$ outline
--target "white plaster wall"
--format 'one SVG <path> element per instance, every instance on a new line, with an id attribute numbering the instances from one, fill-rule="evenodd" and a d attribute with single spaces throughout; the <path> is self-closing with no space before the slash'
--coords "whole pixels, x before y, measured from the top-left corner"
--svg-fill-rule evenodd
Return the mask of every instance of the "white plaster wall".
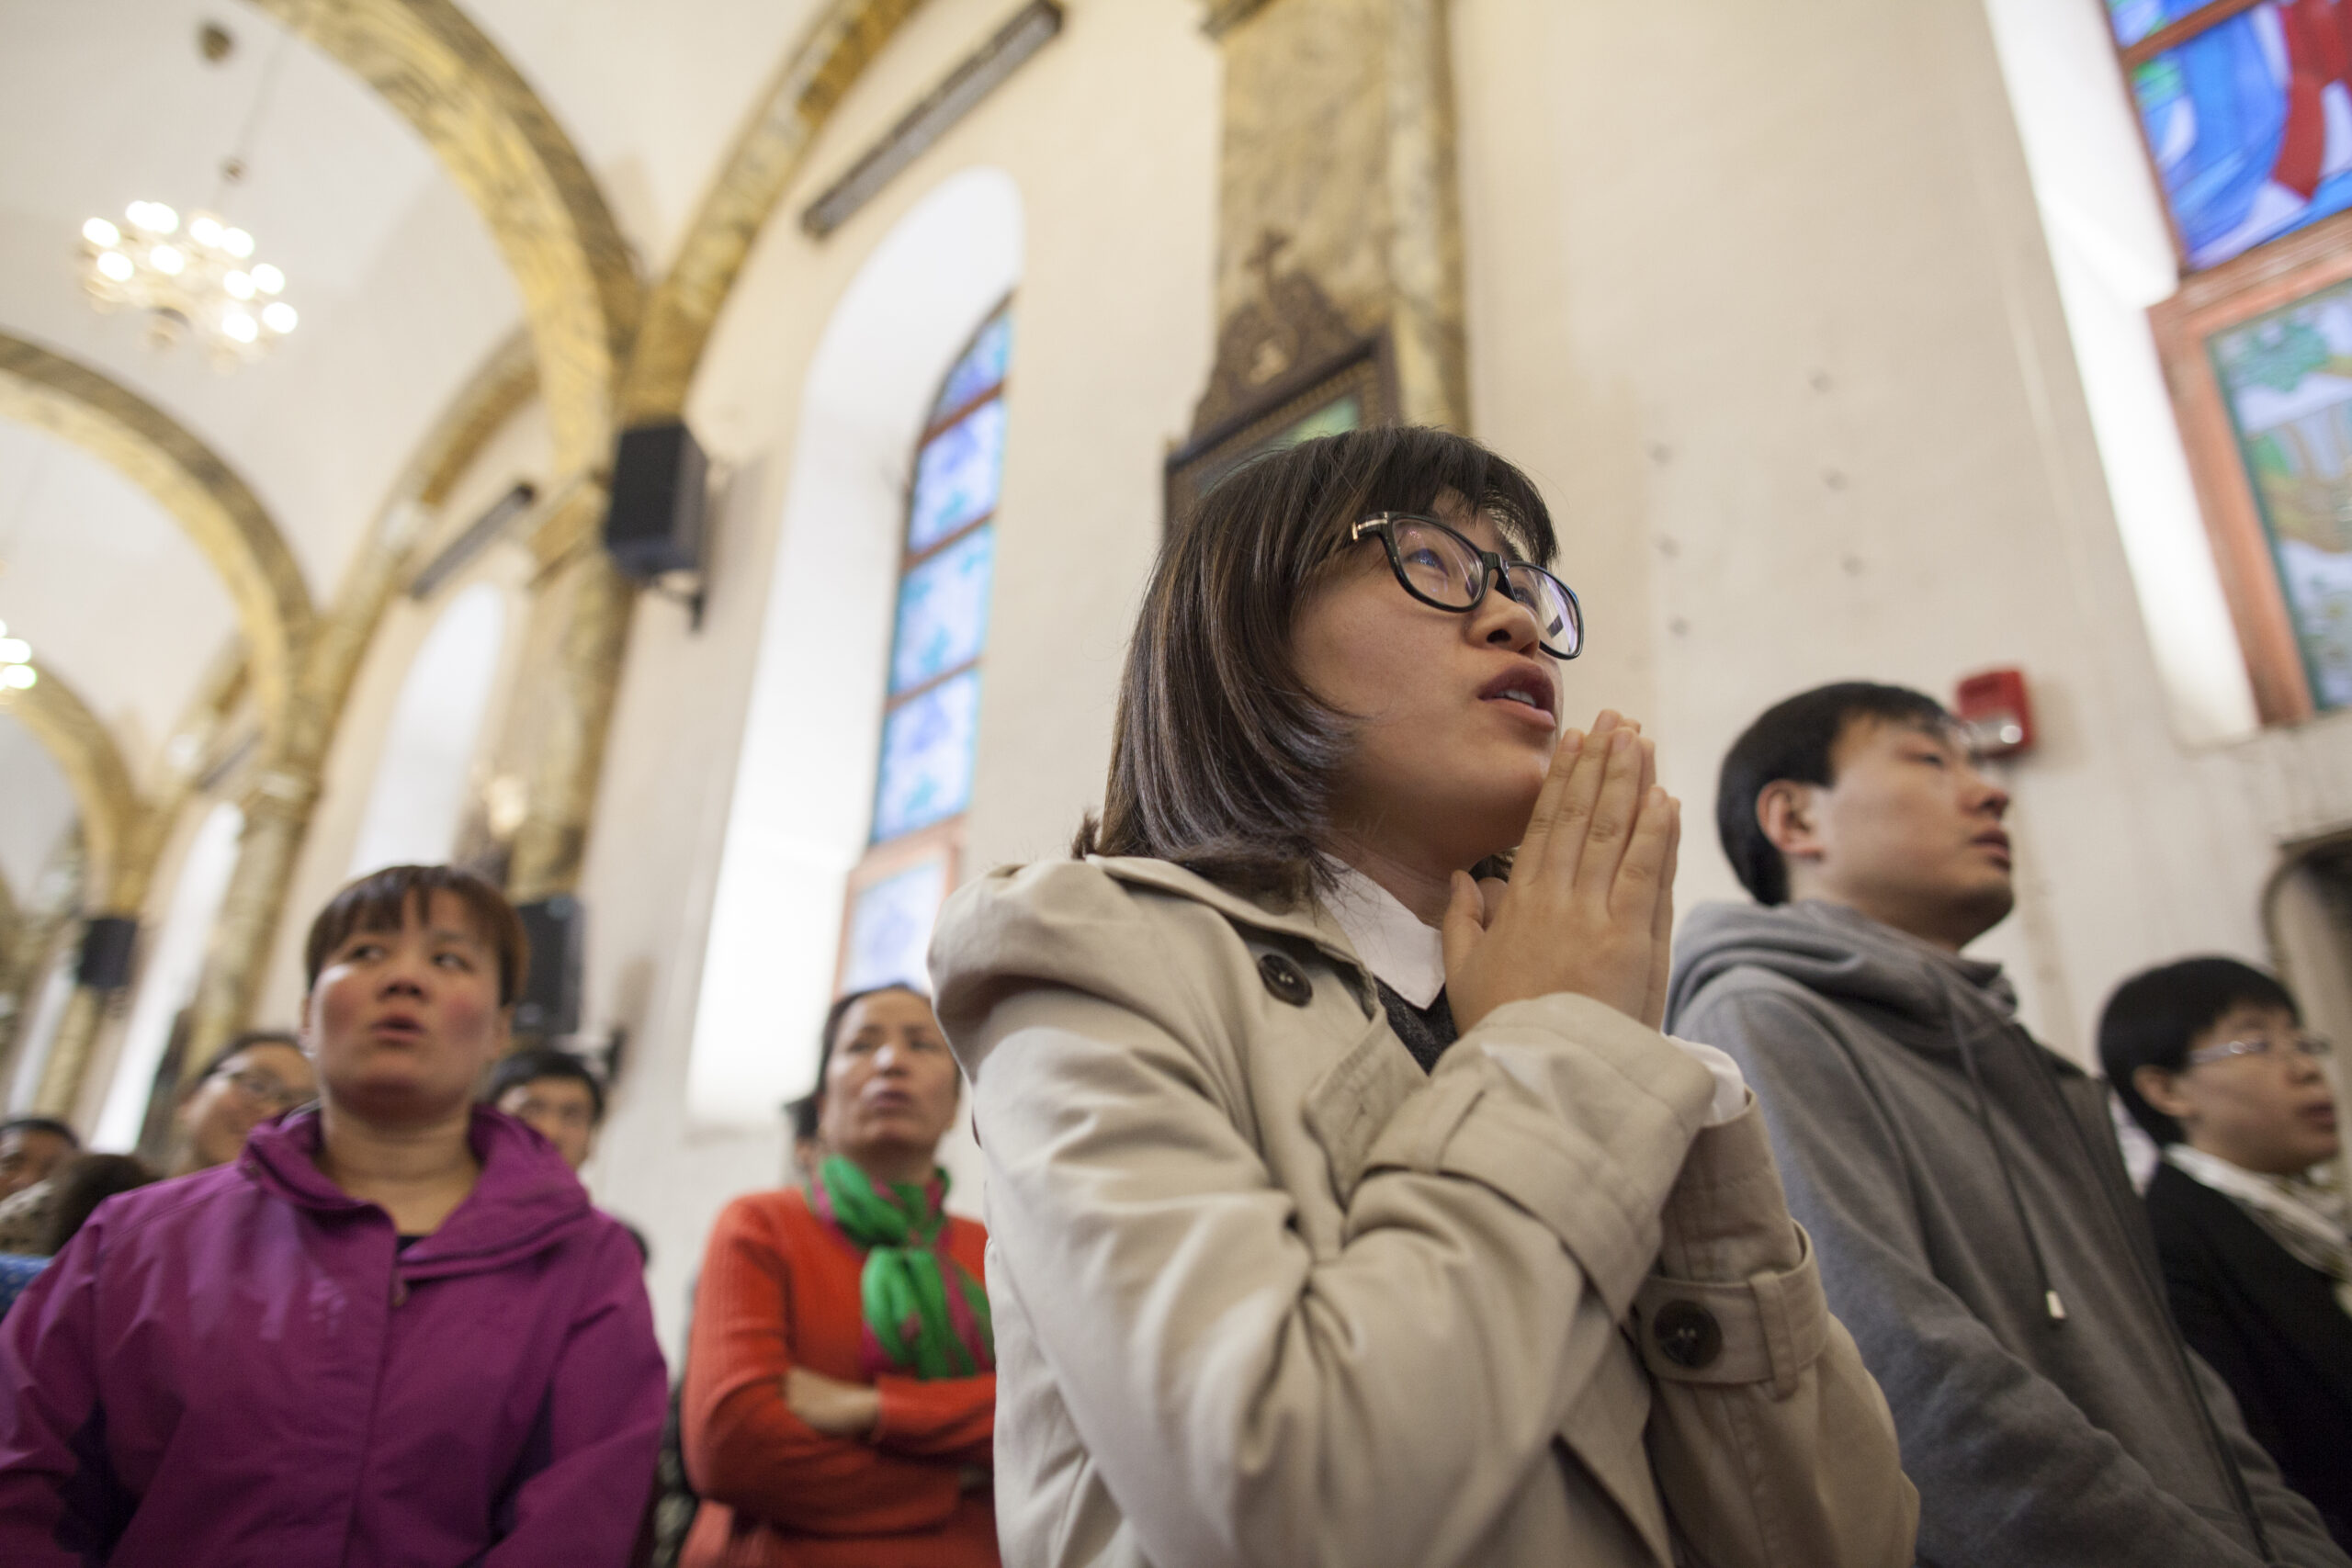
<path id="1" fill-rule="evenodd" d="M 1825 680 L 1871 676 L 1949 695 L 1958 677 L 1993 664 L 2022 665 L 2041 709 L 2042 744 L 2011 770 L 2024 896 L 2020 912 L 1983 944 L 2018 973 L 2030 1021 L 2058 1047 L 2083 1055 L 2105 993 L 2130 970 L 2195 950 L 2263 955 L 2256 904 L 2277 842 L 2352 818 L 2352 719 L 2337 717 L 2222 747 L 2185 746 L 2144 626 L 1984 0 L 1662 7 L 1633 1 L 1456 0 L 1475 404 L 1481 432 L 1535 468 L 1567 513 L 1570 577 L 1588 592 L 1597 649 L 1569 687 L 1586 705 L 1629 703 L 1662 739 L 1667 782 L 1690 804 L 1681 903 L 1737 893 L 1710 828 L 1715 766 L 1733 736 L 1770 701 Z"/>
<path id="2" fill-rule="evenodd" d="M 518 681 L 534 560 L 527 547 L 509 533 L 421 603 L 400 593 L 388 604 L 352 686 L 323 771 L 322 789 L 288 891 L 254 1020 L 256 1027 L 293 1027 L 300 1020 L 302 943 L 311 918 L 346 880 L 373 785 L 381 768 L 400 694 L 423 646 L 448 605 L 477 584 L 494 586 L 504 601 L 506 631 L 475 750 L 478 766 L 495 751 Z M 548 494 L 551 452 L 544 406 L 533 400 L 490 439 L 455 487 L 426 536 L 437 542 L 455 536 L 521 480 L 533 482 L 542 496 Z"/>
<path id="3" fill-rule="evenodd" d="M 1159 525 L 1159 467 L 1207 373 L 1216 129 L 1216 60 L 1190 0 L 1076 0 L 1064 32 L 830 240 L 813 243 L 796 226 L 799 209 L 933 82 L 1002 22 L 1004 7 L 977 0 L 934 0 L 911 21 L 848 96 L 799 186 L 768 226 L 721 322 L 688 412 L 706 446 L 732 473 L 714 527 L 711 601 L 699 635 L 674 605 L 649 599 L 639 604 L 582 890 L 589 915 L 589 1026 L 626 1025 L 632 1040 L 591 1181 L 602 1202 L 646 1227 L 653 1241 L 652 1291 L 666 1342 L 676 1347 L 704 1237 L 717 1211 L 731 1195 L 780 1182 L 786 1156 L 780 1121 L 754 1132 L 702 1127 L 686 1112 L 686 1064 L 739 745 L 777 552 L 809 360 L 842 294 L 885 234 L 948 175 L 978 165 L 1004 170 L 1019 186 L 1025 231 L 998 560 L 967 867 L 1058 849 L 1101 786 L 1115 666 Z M 870 777 L 871 757 L 807 758 Z M 814 1018 L 776 1018 L 777 1037 L 813 1031 Z"/>

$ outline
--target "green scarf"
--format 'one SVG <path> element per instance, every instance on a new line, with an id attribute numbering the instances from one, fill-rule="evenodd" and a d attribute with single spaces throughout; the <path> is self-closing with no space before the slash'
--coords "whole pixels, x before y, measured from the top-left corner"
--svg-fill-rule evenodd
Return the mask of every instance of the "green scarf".
<path id="1" fill-rule="evenodd" d="M 943 1242 L 947 1172 L 939 1169 L 927 1184 L 892 1183 L 879 1191 L 860 1168 L 845 1156 L 831 1156 L 820 1163 L 811 1194 L 817 1212 L 865 1253 L 861 1280 L 865 1354 L 870 1373 L 910 1372 L 921 1381 L 971 1376 L 993 1370 L 992 1325 L 988 1298 L 979 1282 L 946 1252 Z"/>

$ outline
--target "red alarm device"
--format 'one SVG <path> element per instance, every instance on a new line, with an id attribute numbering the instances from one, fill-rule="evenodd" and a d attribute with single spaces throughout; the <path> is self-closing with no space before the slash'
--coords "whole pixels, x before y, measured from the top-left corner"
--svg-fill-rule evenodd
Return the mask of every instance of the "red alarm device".
<path id="1" fill-rule="evenodd" d="M 1959 682 L 1954 707 L 1978 756 L 1988 758 L 2011 758 L 2031 749 L 2036 737 L 2030 701 L 2023 671 L 2015 668 L 1999 668 L 1969 676 Z"/>

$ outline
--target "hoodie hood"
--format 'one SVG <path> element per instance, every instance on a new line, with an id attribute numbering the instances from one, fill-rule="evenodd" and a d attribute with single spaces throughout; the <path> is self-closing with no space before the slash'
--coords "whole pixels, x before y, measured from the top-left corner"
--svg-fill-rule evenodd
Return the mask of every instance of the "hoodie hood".
<path id="1" fill-rule="evenodd" d="M 401 1274 L 416 1280 L 493 1269 L 548 1248 L 592 1221 L 594 1213 L 584 1189 L 552 1145 L 515 1120 L 481 1105 L 472 1109 L 468 1140 L 482 1169 L 474 1188 L 435 1232 L 414 1244 L 401 1258 Z M 346 1193 L 317 1167 L 322 1131 L 319 1111 L 312 1106 L 254 1129 L 239 1158 L 237 1170 L 261 1190 L 327 1220 L 361 1221 L 371 1215 L 390 1224 L 381 1208 Z"/>
<path id="2" fill-rule="evenodd" d="M 1783 976 L 1828 1000 L 1891 1016 L 1915 1027 L 1899 1032 L 1921 1043 L 1944 1041 L 1956 1020 L 1973 1032 L 2011 1022 L 2017 998 L 1998 964 L 1949 954 L 1851 908 L 1815 899 L 1779 906 L 1720 903 L 1703 905 L 1690 912 L 1676 938 L 1676 962 L 1669 992 L 1668 1017 L 1679 1017 L 1711 982 L 1737 966 L 1755 966 Z"/>

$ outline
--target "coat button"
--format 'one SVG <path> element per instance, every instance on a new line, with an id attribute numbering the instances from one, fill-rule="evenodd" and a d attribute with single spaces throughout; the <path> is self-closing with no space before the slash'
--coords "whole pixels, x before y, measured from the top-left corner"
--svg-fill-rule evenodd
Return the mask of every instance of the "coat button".
<path id="1" fill-rule="evenodd" d="M 1722 1350 L 1721 1326 L 1708 1311 L 1691 1301 L 1670 1301 L 1658 1310 L 1651 1322 L 1651 1332 L 1661 1354 L 1672 1362 L 1686 1369 L 1698 1370 L 1714 1363 Z"/>
<path id="2" fill-rule="evenodd" d="M 1312 984 L 1294 962 L 1280 953 L 1268 952 L 1260 957 L 1258 966 L 1261 980 L 1270 993 L 1283 1002 L 1295 1007 L 1306 1007 L 1312 996 Z"/>

